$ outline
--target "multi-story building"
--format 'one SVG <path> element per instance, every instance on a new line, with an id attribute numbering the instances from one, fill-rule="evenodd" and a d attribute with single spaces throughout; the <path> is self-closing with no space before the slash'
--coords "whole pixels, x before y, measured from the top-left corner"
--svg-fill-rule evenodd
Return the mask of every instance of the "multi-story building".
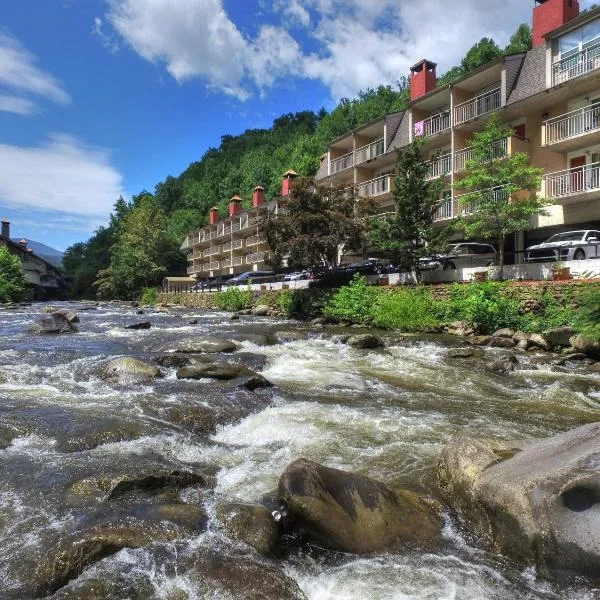
<path id="1" fill-rule="evenodd" d="M 258 225 L 260 221 L 267 213 L 278 214 L 286 202 L 297 173 L 290 169 L 283 175 L 281 197 L 266 202 L 263 188 L 259 185 L 253 190 L 252 208 L 242 209 L 242 199 L 237 195 L 232 198 L 229 204 L 229 214 L 223 218 L 215 206 L 210 211 L 208 225 L 188 234 L 181 247 L 189 252 L 188 256 L 189 266 L 187 270 L 188 274 L 201 278 L 221 276 L 229 276 L 252 270 L 260 270 L 265 268 L 265 260 L 268 255 L 268 247 L 265 240 L 261 238 Z"/>
<path id="2" fill-rule="evenodd" d="M 423 158 L 429 165 L 431 178 L 443 178 L 446 192 L 435 219 L 440 223 L 453 219 L 462 208 L 455 184 L 464 174 L 467 161 L 472 157 L 471 142 L 474 133 L 482 130 L 491 113 L 496 111 L 504 125 L 511 127 L 514 135 L 496 145 L 498 157 L 524 152 L 529 155 L 531 164 L 543 169 L 544 175 L 540 195 L 551 200 L 547 215 L 532 218 L 530 229 L 515 237 L 511 250 L 522 251 L 525 246 L 564 229 L 598 229 L 600 225 L 600 8 L 580 15 L 578 0 L 536 0 L 533 12 L 533 47 L 529 52 L 500 57 L 445 86 L 437 86 L 436 64 L 424 59 L 412 66 L 410 75 L 411 99 L 406 111 L 387 115 L 331 141 L 316 177 L 320 187 L 341 183 L 355 186 L 359 198 L 374 198 L 383 213 L 393 210 L 392 183 L 397 150 L 408 145 L 418 136 L 422 139 Z M 502 194 L 501 188 L 489 193 Z"/>

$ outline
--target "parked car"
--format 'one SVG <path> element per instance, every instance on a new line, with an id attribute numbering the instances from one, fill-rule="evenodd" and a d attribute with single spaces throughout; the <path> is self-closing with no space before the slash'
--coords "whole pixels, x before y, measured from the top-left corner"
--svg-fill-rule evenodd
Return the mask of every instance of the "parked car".
<path id="1" fill-rule="evenodd" d="M 557 234 L 552 236 L 544 242 L 540 244 L 533 245 L 527 248 L 525 258 L 526 262 L 540 262 L 561 261 L 582 260 L 592 258 L 600 258 L 600 231 L 596 230 L 576 230 Z"/>
<path id="2" fill-rule="evenodd" d="M 419 260 L 419 265 L 422 270 L 453 269 L 475 267 L 486 267 L 495 265 L 497 261 L 497 254 L 496 249 L 492 245 L 480 243 L 472 243 L 458 243 L 450 246 L 447 253 L 435 255 L 428 257 Z"/>
<path id="3" fill-rule="evenodd" d="M 353 275 L 357 273 L 364 275 L 375 274 L 380 273 L 388 267 L 389 263 L 380 259 L 369 259 L 353 263 L 344 268 L 346 272 Z"/>
<path id="4" fill-rule="evenodd" d="M 257 283 L 267 277 L 273 277 L 274 273 L 271 271 L 248 271 L 234 277 L 226 281 L 225 284 L 229 286 L 246 284 L 250 282 L 255 282 Z"/>
<path id="5" fill-rule="evenodd" d="M 310 270 L 302 270 L 304 271 L 299 271 L 286 274 L 283 278 L 284 281 L 294 281 L 298 280 L 309 279 L 311 274 Z"/>

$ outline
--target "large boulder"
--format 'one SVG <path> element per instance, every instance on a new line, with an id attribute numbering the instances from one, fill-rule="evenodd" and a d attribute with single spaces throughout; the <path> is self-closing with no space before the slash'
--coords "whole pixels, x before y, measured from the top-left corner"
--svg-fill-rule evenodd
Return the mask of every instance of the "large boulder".
<path id="1" fill-rule="evenodd" d="M 213 337 L 204 337 L 206 338 L 189 339 L 185 339 L 178 342 L 174 351 L 180 353 L 195 353 L 199 354 L 208 353 L 227 353 L 234 352 L 237 348 L 236 344 L 232 341 Z"/>
<path id="2" fill-rule="evenodd" d="M 29 330 L 31 333 L 46 334 L 55 334 L 68 333 L 76 331 L 75 327 L 63 313 L 56 311 L 39 319 Z"/>
<path id="3" fill-rule="evenodd" d="M 483 349 L 475 346 L 476 347 L 456 348 L 451 348 L 448 352 L 448 358 L 452 359 L 473 358 L 479 358 L 483 357 L 485 353 Z"/>
<path id="4" fill-rule="evenodd" d="M 354 348 L 365 349 L 376 349 L 385 347 L 385 344 L 382 338 L 371 334 L 362 334 L 358 335 L 355 335 L 348 338 L 347 343 L 350 346 Z"/>
<path id="5" fill-rule="evenodd" d="M 380 551 L 391 547 L 413 545 L 433 546 L 439 542 L 441 527 L 440 517 L 420 497 L 409 491 L 395 492 L 382 483 L 362 476 L 323 466 L 306 459 L 299 459 L 288 466 L 280 478 L 278 486 L 278 497 L 288 510 L 287 522 L 290 527 L 302 533 L 308 541 L 335 550 L 358 553 L 366 553 Z"/>
<path id="6" fill-rule="evenodd" d="M 73 311 L 66 309 L 58 309 L 52 312 L 52 314 L 60 314 L 64 316 L 66 318 L 69 323 L 74 324 L 79 322 L 80 320 L 78 314 Z"/>
<path id="7" fill-rule="evenodd" d="M 543 332 L 543 336 L 551 348 L 556 346 L 565 347 L 570 346 L 570 338 L 575 335 L 574 329 L 570 327 L 560 327 L 549 329 Z"/>
<path id="8" fill-rule="evenodd" d="M 518 452 L 520 444 L 514 447 L 459 437 L 443 450 L 438 471 L 441 486 L 448 502 L 469 527 L 474 528 L 477 536 L 494 548 L 528 563 L 537 563 L 540 567 L 570 569 L 595 576 L 600 572 L 600 429 L 600 423 L 592 423 L 531 444 Z"/>
<path id="9" fill-rule="evenodd" d="M 594 359 L 600 361 L 600 340 L 595 340 L 581 334 L 577 334 L 570 338 L 570 345 L 574 347 L 577 351 L 581 352 Z"/>
<path id="10" fill-rule="evenodd" d="M 470 324 L 465 321 L 456 321 L 449 324 L 446 329 L 447 333 L 451 335 L 462 336 L 462 337 L 474 334 L 474 329 Z"/>
<path id="11" fill-rule="evenodd" d="M 206 379 L 229 380 L 240 378 L 252 378 L 258 381 L 263 380 L 265 384 L 261 387 L 267 387 L 271 385 L 263 376 L 253 371 L 242 364 L 238 364 L 226 362 L 212 362 L 210 363 L 198 364 L 182 367 L 178 369 L 176 375 L 178 379 Z"/>
<path id="12" fill-rule="evenodd" d="M 248 544 L 261 554 L 266 555 L 274 554 L 278 543 L 279 535 L 279 525 L 269 510 L 263 504 L 236 502 L 229 502 L 220 505 L 217 510 L 218 519 L 226 532 L 234 539 Z"/>
<path id="13" fill-rule="evenodd" d="M 125 329 L 134 330 L 141 330 L 150 329 L 151 325 L 150 321 L 141 321 L 139 322 L 133 323 L 125 326 Z"/>
<path id="14" fill-rule="evenodd" d="M 124 356 L 113 359 L 106 363 L 101 370 L 101 377 L 106 380 L 120 384 L 145 383 L 151 383 L 157 378 L 161 377 L 161 372 L 155 365 L 151 365 L 133 357 Z"/>
<path id="15" fill-rule="evenodd" d="M 252 309 L 252 315 L 257 316 L 266 316 L 270 314 L 271 310 L 270 306 L 268 305 L 257 305 L 256 307 Z"/>

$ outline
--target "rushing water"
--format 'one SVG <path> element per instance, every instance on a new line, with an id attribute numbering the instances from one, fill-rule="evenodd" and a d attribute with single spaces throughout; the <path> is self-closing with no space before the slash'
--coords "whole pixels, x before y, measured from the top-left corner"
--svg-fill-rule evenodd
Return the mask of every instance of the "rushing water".
<path id="1" fill-rule="evenodd" d="M 404 336 L 390 341 L 388 348 L 378 351 L 354 350 L 336 340 L 335 329 L 312 330 L 294 323 L 249 317 L 233 323 L 226 314 L 181 310 L 137 316 L 133 309 L 109 304 L 80 312 L 79 333 L 57 336 L 31 335 L 26 330 L 41 315 L 42 305 L 0 313 L 0 598 L 19 598 L 36 566 L 89 517 L 91 509 L 66 500 L 65 491 L 78 480 L 169 465 L 201 469 L 215 476 L 214 489 L 191 485 L 177 492 L 181 501 L 202 504 L 209 514 L 208 531 L 147 548 L 122 550 L 87 567 L 78 579 L 118 580 L 119 597 L 183 599 L 228 597 L 216 581 L 199 587 L 180 565 L 199 547 L 233 558 L 241 549 L 214 525 L 214 505 L 221 499 L 257 500 L 275 488 L 280 474 L 291 461 L 301 457 L 382 480 L 393 487 L 407 487 L 436 496 L 435 466 L 441 449 L 457 432 L 508 439 L 540 438 L 599 418 L 600 379 L 569 367 L 562 369 L 523 358 L 518 370 L 508 375 L 495 374 L 484 367 L 505 351 L 488 349 L 485 361 L 448 361 L 449 339 Z M 562 583 L 540 579 L 535 571 L 485 551 L 458 531 L 448 516 L 444 532 L 445 546 L 437 553 L 382 554 L 368 557 L 292 549 L 277 563 L 311 600 L 463 599 L 600 599 L 600 592 L 588 581 L 573 579 Z M 103 381 L 98 371 L 110 356 L 130 355 L 150 361 L 179 339 L 208 334 L 238 340 L 241 352 L 265 356 L 264 375 L 276 385 L 271 391 L 245 392 L 215 383 L 176 380 L 174 367 L 163 369 L 165 376 L 151 385 L 120 386 Z M 216 411 L 217 432 L 202 432 L 185 415 L 199 409 Z M 122 327 L 140 318 L 152 321 L 151 330 L 131 331 Z M 273 332 L 291 331 L 293 340 L 274 344 Z M 194 316 L 199 324 L 186 324 Z"/>

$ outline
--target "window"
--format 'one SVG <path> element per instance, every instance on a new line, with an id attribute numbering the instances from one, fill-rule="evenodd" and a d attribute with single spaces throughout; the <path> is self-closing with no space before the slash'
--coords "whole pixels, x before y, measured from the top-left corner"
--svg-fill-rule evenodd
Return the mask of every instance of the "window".
<path id="1" fill-rule="evenodd" d="M 576 57 L 582 50 L 587 50 L 600 44 L 600 19 L 599 19 L 575 31 L 570 32 L 559 38 L 559 50 L 560 60 Z"/>

